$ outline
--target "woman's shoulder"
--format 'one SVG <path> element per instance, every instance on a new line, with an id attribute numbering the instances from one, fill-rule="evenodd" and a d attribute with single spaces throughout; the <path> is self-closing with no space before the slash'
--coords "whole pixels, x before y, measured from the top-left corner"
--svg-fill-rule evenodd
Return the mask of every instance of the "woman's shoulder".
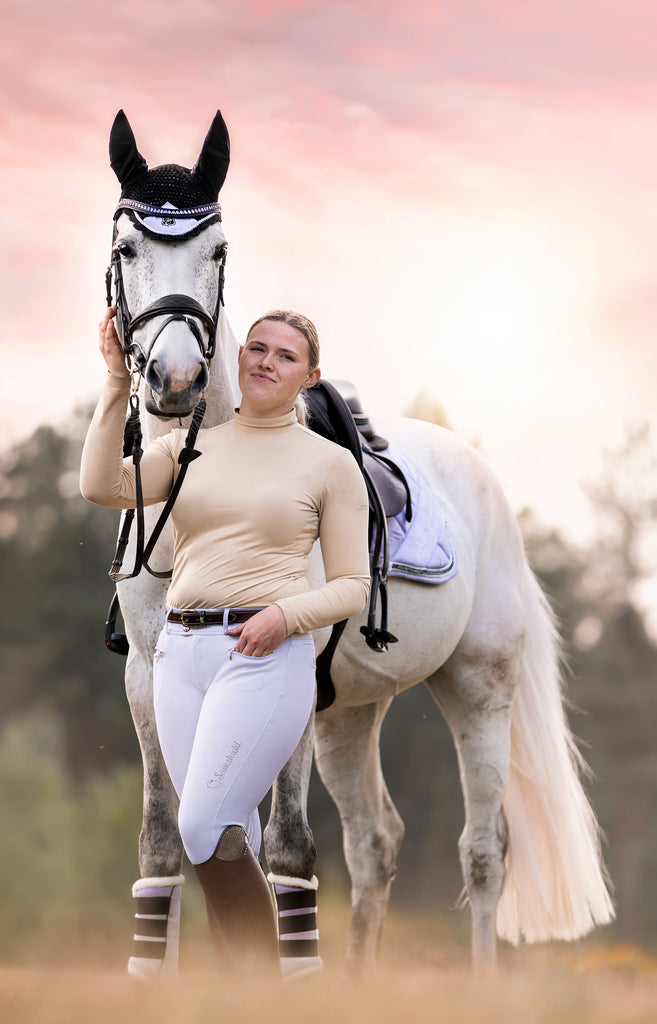
<path id="1" fill-rule="evenodd" d="M 295 427 L 297 436 L 302 440 L 300 442 L 310 449 L 314 449 L 318 454 L 323 453 L 327 460 L 333 460 L 347 455 L 354 461 L 352 456 L 348 449 L 316 432 L 304 425 L 299 424 Z"/>
<path id="2" fill-rule="evenodd" d="M 362 474 L 355 457 L 349 449 L 314 432 L 307 427 L 299 425 L 298 429 L 302 437 L 302 443 L 312 455 L 314 463 L 324 469 L 326 473 L 334 473 L 345 474 L 354 479 L 361 478 Z"/>

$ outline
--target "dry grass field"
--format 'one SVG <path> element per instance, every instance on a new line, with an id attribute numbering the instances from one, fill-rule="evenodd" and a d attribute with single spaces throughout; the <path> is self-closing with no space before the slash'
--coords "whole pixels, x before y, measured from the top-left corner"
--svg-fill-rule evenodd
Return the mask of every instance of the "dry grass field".
<path id="1" fill-rule="evenodd" d="M 203 935 L 191 935 L 184 944 L 179 982 L 150 987 L 138 985 L 127 978 L 117 961 L 107 968 L 73 966 L 75 960 L 70 952 L 63 966 L 0 966 L 0 1023 L 7 1024 L 200 1024 L 238 1020 L 242 1024 L 259 1021 L 271 1024 L 364 1024 L 419 1024 L 427 1021 L 454 1024 L 586 1024 L 653 1024 L 657 1014 L 657 960 L 637 950 L 593 944 L 514 950 L 502 948 L 498 973 L 494 981 L 474 984 L 469 971 L 467 945 L 435 934 L 430 922 L 409 917 L 389 919 L 377 977 L 356 983 L 346 976 L 342 966 L 346 931 L 346 907 L 326 912 L 322 927 L 326 970 L 319 975 L 278 986 L 267 985 L 255 978 L 245 985 L 216 974 Z"/>

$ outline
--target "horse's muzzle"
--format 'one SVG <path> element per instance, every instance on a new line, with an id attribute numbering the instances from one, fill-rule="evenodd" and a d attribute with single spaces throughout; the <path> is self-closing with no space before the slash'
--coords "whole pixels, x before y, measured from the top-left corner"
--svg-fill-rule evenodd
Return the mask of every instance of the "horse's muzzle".
<path id="1" fill-rule="evenodd" d="M 206 362 L 200 359 L 196 366 L 192 379 L 182 381 L 164 371 L 158 360 L 152 359 L 148 364 L 144 374 L 147 386 L 146 395 L 146 407 L 148 412 L 159 417 L 176 417 L 189 415 L 197 404 L 209 380 L 209 374 Z"/>

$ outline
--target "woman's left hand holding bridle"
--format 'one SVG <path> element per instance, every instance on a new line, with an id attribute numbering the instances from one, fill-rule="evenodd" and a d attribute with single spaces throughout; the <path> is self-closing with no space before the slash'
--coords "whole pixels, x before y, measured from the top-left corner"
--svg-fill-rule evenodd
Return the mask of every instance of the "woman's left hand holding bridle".
<path id="1" fill-rule="evenodd" d="M 116 314 L 116 307 L 112 306 L 106 310 L 99 324 L 99 347 L 109 373 L 114 376 L 125 378 L 131 376 L 125 361 L 125 355 L 116 331 L 113 318 Z"/>

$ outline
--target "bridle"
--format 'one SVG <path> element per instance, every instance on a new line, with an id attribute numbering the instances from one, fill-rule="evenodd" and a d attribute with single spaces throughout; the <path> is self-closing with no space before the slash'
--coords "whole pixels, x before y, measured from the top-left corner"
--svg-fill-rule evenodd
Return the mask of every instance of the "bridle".
<path id="1" fill-rule="evenodd" d="M 106 273 L 106 297 L 108 307 L 115 304 L 121 328 L 121 340 L 131 377 L 130 410 L 124 434 L 124 456 L 131 455 L 135 471 L 136 507 L 126 511 L 113 562 L 108 575 L 115 583 L 138 575 L 143 566 L 152 576 L 169 579 L 172 571 L 154 571 L 148 563 L 154 547 L 170 514 L 181 487 L 189 464 L 201 455 L 194 447 L 206 407 L 204 394 L 196 405 L 185 443 L 178 457 L 180 468 L 171 492 L 147 543 L 145 541 L 143 496 L 140 470 L 142 434 L 139 413 L 139 385 L 148 361 L 148 354 L 134 338 L 134 331 L 152 319 L 167 317 L 154 334 L 149 351 L 166 326 L 175 321 L 184 321 L 198 343 L 209 374 L 210 363 L 215 352 L 218 323 L 223 299 L 226 246 L 220 256 L 216 305 L 212 315 L 193 297 L 182 294 L 169 294 L 161 297 L 133 316 L 128 307 L 122 273 L 121 256 L 116 245 L 118 217 L 126 208 L 160 214 L 163 226 L 181 219 L 194 220 L 191 229 L 173 236 L 157 233 L 158 240 L 184 240 L 218 219 L 219 204 L 175 212 L 162 217 L 163 210 L 128 200 L 121 200 L 114 217 L 111 261 Z M 120 573 L 135 513 L 137 518 L 137 537 L 134 567 L 130 573 Z M 208 333 L 207 346 L 197 320 L 204 325 Z M 150 231 L 135 219 L 135 225 L 151 236 Z"/>
<path id="2" fill-rule="evenodd" d="M 219 275 L 215 309 L 211 315 L 194 297 L 178 293 L 162 296 L 134 315 L 130 313 L 124 286 L 120 252 L 116 246 L 117 230 L 117 219 L 122 212 L 137 208 L 142 211 L 149 208 L 129 200 L 122 200 L 114 214 L 111 260 L 106 272 L 106 298 L 108 307 L 115 304 L 121 327 L 121 340 L 131 373 L 141 375 L 146 367 L 148 355 L 134 338 L 134 332 L 150 320 L 163 316 L 167 317 L 159 327 L 151 341 L 150 350 L 162 332 L 172 321 L 184 321 L 199 345 L 203 358 L 208 366 L 215 353 L 218 322 L 223 299 L 226 254 L 227 250 L 223 248 L 219 263 Z M 219 203 L 207 206 L 175 211 L 175 216 L 161 217 L 162 223 L 189 220 L 198 226 L 200 215 L 205 214 L 201 227 L 214 220 L 220 208 Z M 173 236 L 157 235 L 158 240 L 169 241 L 184 240 L 197 230 L 194 226 L 188 233 Z M 206 345 L 197 320 L 204 325 L 208 333 L 208 341 Z M 136 226 L 144 230 L 143 225 L 135 219 Z M 207 216 L 208 211 L 213 211 L 211 215 Z"/>

